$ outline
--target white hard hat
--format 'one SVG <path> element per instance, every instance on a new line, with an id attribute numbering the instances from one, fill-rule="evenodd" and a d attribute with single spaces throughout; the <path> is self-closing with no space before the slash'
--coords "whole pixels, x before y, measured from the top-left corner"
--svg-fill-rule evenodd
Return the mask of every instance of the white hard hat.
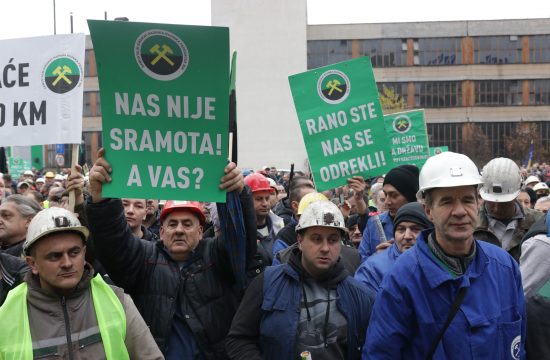
<path id="1" fill-rule="evenodd" d="M 59 174 L 56 174 L 54 178 L 54 180 L 56 180 L 60 181 L 64 180 L 64 179 L 63 175 Z"/>
<path id="2" fill-rule="evenodd" d="M 540 180 L 537 176 L 531 175 L 532 176 L 528 176 L 524 182 L 525 185 L 532 183 L 539 183 L 540 181 Z"/>
<path id="3" fill-rule="evenodd" d="M 547 184 L 543 182 L 538 182 L 533 188 L 533 189 L 535 192 L 539 190 L 550 190 Z"/>
<path id="4" fill-rule="evenodd" d="M 23 245 L 23 250 L 26 255 L 29 255 L 29 250 L 31 246 L 44 236 L 57 232 L 63 232 L 72 231 L 81 235 L 84 241 L 88 238 L 89 232 L 86 227 L 82 226 L 75 214 L 63 208 L 53 207 L 41 211 L 33 218 L 29 225 L 27 232 L 26 239 Z"/>
<path id="5" fill-rule="evenodd" d="M 42 177 L 41 177 L 37 179 L 36 182 L 37 183 L 45 183 L 45 179 Z"/>
<path id="6" fill-rule="evenodd" d="M 416 197 L 422 197 L 425 191 L 436 188 L 442 188 L 463 186 L 470 185 L 478 185 L 482 183 L 480 174 L 476 166 L 470 158 L 462 154 L 451 152 L 443 152 L 439 154 L 428 158 L 421 170 L 419 177 L 419 190 Z"/>
<path id="7" fill-rule="evenodd" d="M 301 215 L 299 222 L 296 227 L 296 232 L 315 226 L 330 227 L 336 228 L 341 230 L 347 232 L 343 215 L 342 213 L 336 205 L 330 201 L 319 200 L 314 202 L 307 206 Z"/>
<path id="8" fill-rule="evenodd" d="M 482 171 L 482 178 L 483 184 L 480 190 L 480 195 L 484 200 L 492 202 L 506 202 L 513 201 L 519 194 L 522 181 L 520 169 L 514 161 L 508 158 L 494 158 L 486 164 Z"/>

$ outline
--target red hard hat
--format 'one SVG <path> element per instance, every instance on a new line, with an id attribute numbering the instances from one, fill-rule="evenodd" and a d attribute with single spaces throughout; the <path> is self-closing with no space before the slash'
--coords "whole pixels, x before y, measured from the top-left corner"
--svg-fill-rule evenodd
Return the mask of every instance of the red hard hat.
<path id="1" fill-rule="evenodd" d="M 257 173 L 253 173 L 244 178 L 244 180 L 245 184 L 249 186 L 251 189 L 252 193 L 262 191 L 266 191 L 271 192 L 275 191 L 271 187 L 269 182 L 265 176 L 261 174 Z"/>
<path id="2" fill-rule="evenodd" d="M 167 216 L 174 211 L 179 210 L 187 210 L 192 212 L 198 217 L 202 226 L 205 223 L 206 219 L 202 209 L 202 205 L 200 202 L 190 201 L 178 201 L 168 200 L 165 204 L 161 212 L 160 217 L 161 224 Z"/>

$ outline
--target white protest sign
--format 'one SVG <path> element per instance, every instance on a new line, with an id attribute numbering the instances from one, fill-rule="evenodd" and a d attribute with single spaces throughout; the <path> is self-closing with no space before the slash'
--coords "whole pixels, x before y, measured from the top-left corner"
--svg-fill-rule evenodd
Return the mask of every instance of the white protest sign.
<path id="1" fill-rule="evenodd" d="M 18 146 L 81 142 L 85 40 L 84 33 L 30 38 L 5 40 L 0 41 L 0 146 Z"/>

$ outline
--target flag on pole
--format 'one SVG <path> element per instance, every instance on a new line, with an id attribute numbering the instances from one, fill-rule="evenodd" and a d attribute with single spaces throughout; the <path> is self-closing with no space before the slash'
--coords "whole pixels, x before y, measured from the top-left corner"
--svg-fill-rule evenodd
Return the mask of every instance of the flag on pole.
<path id="1" fill-rule="evenodd" d="M 530 169 L 531 168 L 533 155 L 534 149 L 534 144 L 532 139 L 531 141 L 528 155 L 524 163 L 524 167 L 528 169 Z"/>

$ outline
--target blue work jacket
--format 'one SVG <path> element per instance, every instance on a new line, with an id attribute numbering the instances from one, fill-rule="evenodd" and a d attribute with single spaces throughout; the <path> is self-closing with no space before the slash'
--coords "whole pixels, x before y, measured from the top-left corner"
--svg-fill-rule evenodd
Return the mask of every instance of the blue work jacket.
<path id="1" fill-rule="evenodd" d="M 463 276 L 454 277 L 433 254 L 426 241 L 431 229 L 423 231 L 418 237 L 416 245 L 401 255 L 391 272 L 384 277 L 376 299 L 363 352 L 363 359 L 425 359 L 446 319 L 459 287 L 469 287 L 459 310 L 445 333 L 436 350 L 432 359 L 525 359 L 526 313 L 525 304 L 519 269 L 514 259 L 502 249 L 490 244 L 476 240 L 477 252 Z"/>
<path id="2" fill-rule="evenodd" d="M 369 257 L 367 261 L 363 262 L 357 270 L 355 275 L 355 279 L 367 285 L 367 287 L 377 293 L 383 278 L 391 269 L 400 255 L 402 254 L 398 249 L 395 243 L 393 245 L 380 253 Z"/>
<path id="3" fill-rule="evenodd" d="M 368 219 L 364 232 L 363 230 L 363 237 L 361 241 L 359 246 L 359 250 L 361 257 L 361 261 L 364 262 L 370 256 L 376 253 L 376 246 L 381 243 L 381 239 L 379 231 L 375 221 L 374 215 Z M 386 211 L 379 215 L 378 215 L 383 227 L 386 238 L 387 241 L 393 238 L 393 229 L 394 231 L 393 221 L 388 212 Z"/>
<path id="4" fill-rule="evenodd" d="M 298 325 L 300 318 L 300 301 L 302 297 L 302 287 L 299 275 L 288 263 L 266 268 L 264 275 L 262 312 L 263 312 L 260 328 L 262 351 L 266 360 L 275 359 L 294 359 L 296 352 L 295 348 Z M 361 284 L 348 275 L 337 286 L 336 291 L 339 298 L 336 303 L 339 310 L 346 319 L 348 330 L 348 339 L 347 360 L 359 359 L 371 313 L 374 294 Z"/>

